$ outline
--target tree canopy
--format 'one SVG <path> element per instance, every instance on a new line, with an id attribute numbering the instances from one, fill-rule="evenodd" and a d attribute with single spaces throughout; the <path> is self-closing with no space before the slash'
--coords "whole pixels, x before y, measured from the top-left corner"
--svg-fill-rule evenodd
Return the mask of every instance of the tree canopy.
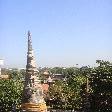
<path id="1" fill-rule="evenodd" d="M 66 80 L 58 80 L 51 84 L 49 88 L 47 102 L 50 107 L 56 109 L 61 109 L 66 110 L 66 109 L 82 110 L 86 112 L 84 108 L 86 108 L 86 104 L 87 98 L 88 96 L 88 101 L 90 102 L 90 112 L 112 112 L 112 63 L 108 62 L 109 61 L 98 60 L 95 62 L 99 65 L 97 66 L 92 68 L 88 66 L 87 68 L 87 66 L 79 68 L 74 67 L 66 68 L 61 67 L 49 68 L 49 70 L 52 74 L 56 73 L 60 73 L 64 75 L 65 79 Z M 19 112 L 19 106 L 21 103 L 21 99 L 23 87 L 23 81 L 22 83 L 25 73 L 25 71 L 19 71 L 21 72 L 16 71 L 12 71 L 8 73 L 10 74 L 11 79 L 7 80 L 0 80 L 0 112 L 10 112 L 16 109 L 16 112 Z M 88 95 L 87 97 L 87 90 L 86 92 L 87 84 L 87 78 L 89 87 Z"/>

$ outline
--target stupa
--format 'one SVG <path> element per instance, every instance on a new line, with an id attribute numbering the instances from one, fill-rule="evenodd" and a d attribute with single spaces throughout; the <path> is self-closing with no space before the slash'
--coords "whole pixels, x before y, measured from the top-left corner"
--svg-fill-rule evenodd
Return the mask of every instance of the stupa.
<path id="1" fill-rule="evenodd" d="M 39 81 L 38 71 L 36 65 L 35 58 L 33 53 L 32 44 L 30 31 L 28 31 L 28 46 L 27 59 L 26 72 L 24 86 L 22 99 L 21 110 L 23 112 L 47 112 L 47 109 L 46 104 L 43 97 L 43 91 L 40 80 Z"/>

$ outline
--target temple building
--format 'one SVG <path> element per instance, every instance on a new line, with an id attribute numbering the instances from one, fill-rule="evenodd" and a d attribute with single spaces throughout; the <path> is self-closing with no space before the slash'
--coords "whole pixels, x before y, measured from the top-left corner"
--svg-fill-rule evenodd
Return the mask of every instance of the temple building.
<path id="1" fill-rule="evenodd" d="M 39 81 L 39 77 L 38 73 L 39 75 L 36 65 L 35 58 L 33 52 L 32 46 L 31 35 L 29 31 L 28 32 L 28 46 L 27 59 L 26 72 L 24 85 L 23 94 L 21 107 L 21 111 L 24 112 L 47 112 L 47 109 L 46 104 L 43 97 L 43 89 L 41 83 L 40 79 Z"/>

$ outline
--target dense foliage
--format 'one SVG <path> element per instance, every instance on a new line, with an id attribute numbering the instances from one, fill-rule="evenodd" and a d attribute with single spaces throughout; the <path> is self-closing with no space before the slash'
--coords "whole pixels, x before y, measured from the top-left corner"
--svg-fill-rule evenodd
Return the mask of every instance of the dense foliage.
<path id="1" fill-rule="evenodd" d="M 93 68 L 87 67 L 81 67 L 80 69 L 76 68 L 72 68 L 60 69 L 58 70 L 64 70 L 59 73 L 65 73 L 65 77 L 68 79 L 66 81 L 62 81 L 56 82 L 51 86 L 49 92 L 51 100 L 51 107 L 56 108 L 60 108 L 64 109 L 64 108 L 68 109 L 71 108 L 76 110 L 80 110 L 80 109 L 86 112 L 87 112 L 86 108 L 87 102 L 86 102 L 88 98 L 89 104 L 87 105 L 91 105 L 89 107 L 89 111 L 92 112 L 112 112 L 112 65 L 110 62 L 99 60 L 98 60 L 95 62 L 99 65 L 98 66 Z M 89 83 L 88 87 L 89 87 L 88 95 L 86 92 L 87 85 L 86 84 L 86 79 L 88 79 Z M 55 71 L 55 70 L 56 69 L 56 72 L 58 68 L 56 68 L 52 69 Z"/>
<path id="2" fill-rule="evenodd" d="M 97 64 L 98 62 L 99 66 L 94 68 L 91 74 L 90 85 L 92 87 L 91 98 L 92 98 L 91 101 L 92 99 L 91 105 L 91 109 L 96 112 L 112 112 L 112 64 L 109 62 L 98 60 L 97 59 Z"/>
<path id="3" fill-rule="evenodd" d="M 97 62 L 98 66 L 93 68 L 87 67 L 75 68 L 77 67 L 63 68 L 58 67 L 52 68 L 48 68 L 49 72 L 52 74 L 60 74 L 64 75 L 64 79 L 55 81 L 54 83 L 50 85 L 46 100 L 48 105 L 52 108 L 57 109 L 62 109 L 64 110 L 69 109 L 73 110 L 71 109 L 87 112 L 86 109 L 86 105 L 87 97 L 90 104 L 88 112 L 112 112 L 112 64 L 109 62 L 99 60 L 95 61 Z M 11 112 L 15 110 L 16 108 L 16 112 L 20 111 L 19 110 L 18 108 L 21 103 L 21 98 L 23 86 L 23 82 L 25 71 L 19 71 L 21 72 L 15 71 L 10 71 L 9 74 L 11 79 L 7 80 L 0 80 L 0 112 Z M 87 78 L 88 80 L 88 88 L 89 86 L 88 95 L 87 92 Z"/>
<path id="4" fill-rule="evenodd" d="M 3 79 L 5 80 L 0 80 L 0 112 L 10 112 L 17 111 L 15 112 L 19 111 L 19 107 L 21 103 L 21 98 L 23 86 L 23 84 L 21 80 L 15 79 L 11 78 L 13 79 L 6 79 L 8 80 Z"/>
<path id="5" fill-rule="evenodd" d="M 50 101 L 49 100 L 50 104 L 51 107 L 56 109 L 57 108 L 63 109 L 67 110 L 65 109 L 69 109 L 73 110 L 71 109 L 79 110 L 81 108 L 81 104 L 82 100 L 80 93 L 81 93 L 81 85 L 85 83 L 86 79 L 86 77 L 82 75 L 80 69 L 77 68 L 77 69 L 73 67 L 74 68 L 67 68 L 63 70 L 64 75 L 65 73 L 65 79 L 67 80 L 63 80 L 57 81 L 52 85 L 51 85 L 49 89 L 50 99 L 49 97 Z"/>

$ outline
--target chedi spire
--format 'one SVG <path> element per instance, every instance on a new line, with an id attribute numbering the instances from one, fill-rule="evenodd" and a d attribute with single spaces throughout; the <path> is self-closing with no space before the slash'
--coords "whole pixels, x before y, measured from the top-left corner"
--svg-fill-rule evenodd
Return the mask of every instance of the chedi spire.
<path id="1" fill-rule="evenodd" d="M 21 106 L 22 112 L 47 112 L 47 110 L 45 102 L 43 96 L 43 92 L 39 78 L 38 73 L 38 71 L 36 67 L 36 64 L 33 52 L 32 46 L 31 35 L 29 30 L 28 33 L 28 44 L 27 59 L 26 72 L 24 86 L 22 101 L 22 105 Z"/>
<path id="2" fill-rule="evenodd" d="M 36 74 L 35 73 L 37 74 L 37 71 L 35 58 L 33 53 L 32 44 L 30 31 L 28 31 L 28 46 L 27 59 L 26 72 L 29 73 L 27 72 L 32 72 L 32 74 Z"/>

